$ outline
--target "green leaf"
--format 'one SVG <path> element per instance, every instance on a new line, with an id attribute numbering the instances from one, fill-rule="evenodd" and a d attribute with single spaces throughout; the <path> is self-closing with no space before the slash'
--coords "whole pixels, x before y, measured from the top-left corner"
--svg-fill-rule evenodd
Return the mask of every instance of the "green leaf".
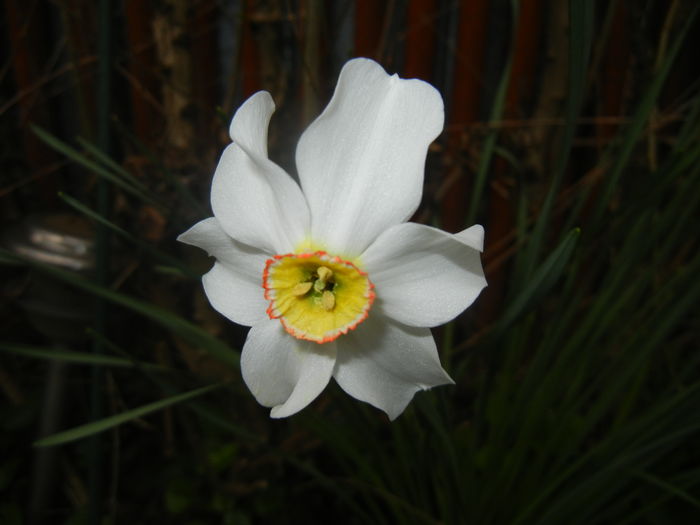
<path id="1" fill-rule="evenodd" d="M 503 331 L 521 315 L 536 296 L 542 293 L 557 280 L 562 273 L 572 254 L 580 233 L 580 229 L 576 228 L 568 234 L 528 281 L 524 289 L 511 303 L 499 322 L 498 330 Z"/>
<path id="2" fill-rule="evenodd" d="M 125 230 L 107 219 L 102 215 L 70 196 L 60 191 L 58 196 L 68 205 L 80 213 L 108 228 L 123 238 L 134 244 L 154 257 L 168 264 L 171 274 L 192 278 L 200 278 L 199 274 L 183 264 L 177 259 L 155 248 L 153 245 L 146 243 L 135 237 Z"/>
<path id="3" fill-rule="evenodd" d="M 208 352 L 213 356 L 237 369 L 239 366 L 240 354 L 198 326 L 169 311 L 146 302 L 106 288 L 74 273 L 23 258 L 6 250 L 0 249 L 0 255 L 22 262 L 46 274 L 54 277 L 65 283 L 107 300 L 125 307 L 154 320 L 165 327 L 179 334 Z"/>
<path id="4" fill-rule="evenodd" d="M 136 148 L 147 158 L 151 161 L 156 168 L 160 171 L 168 182 L 177 192 L 182 198 L 187 205 L 188 210 L 194 211 L 196 216 L 202 218 L 211 215 L 206 206 L 203 205 L 183 182 L 169 170 L 157 156 L 135 135 L 120 121 L 116 119 L 115 123 L 121 134 Z"/>
<path id="5" fill-rule="evenodd" d="M 569 159 L 579 114 L 583 103 L 585 91 L 585 76 L 587 72 L 593 31 L 593 16 L 594 2 L 569 0 L 569 18 L 571 30 L 569 44 L 570 53 L 565 125 L 562 133 L 563 137 L 556 156 L 551 183 L 533 229 L 531 240 L 523 254 L 523 265 L 520 269 L 519 279 L 527 280 L 533 272 L 541 253 L 547 232 L 551 225 L 551 214 Z"/>
<path id="6" fill-rule="evenodd" d="M 643 479 L 649 483 L 676 497 L 689 503 L 700 510 L 700 500 L 692 496 L 682 489 L 655 476 L 644 472 L 637 472 L 637 476 Z"/>
<path id="7" fill-rule="evenodd" d="M 56 360 L 86 365 L 96 365 L 118 367 L 140 367 L 152 369 L 160 369 L 164 370 L 167 368 L 151 363 L 138 362 L 123 358 L 112 356 L 73 351 L 61 348 L 46 348 L 27 346 L 9 343 L 4 343 L 0 342 L 0 351 L 12 353 L 26 357 L 50 360 Z"/>
<path id="8" fill-rule="evenodd" d="M 594 212 L 594 220 L 600 219 L 614 192 L 625 169 L 628 165 L 634 148 L 642 134 L 645 126 L 660 94 L 677 56 L 686 40 L 687 33 L 692 26 L 699 10 L 697 5 L 688 15 L 681 30 L 677 35 L 673 44 L 639 104 L 633 116 L 632 121 L 624 136 L 622 146 L 609 153 L 613 160 L 612 166 L 606 175 L 602 193 L 598 198 L 596 208 Z"/>
<path id="9" fill-rule="evenodd" d="M 112 183 L 120 188 L 144 201 L 148 202 L 160 207 L 164 206 L 140 188 L 134 186 L 130 183 L 116 175 L 109 170 L 92 160 L 56 137 L 36 125 L 32 125 L 31 128 L 34 133 L 49 146 L 73 161 L 81 165 L 93 173 Z"/>
<path id="10" fill-rule="evenodd" d="M 77 142 L 99 161 L 112 171 L 128 181 L 133 186 L 145 192 L 149 189 L 139 180 L 126 170 L 119 164 L 112 159 L 109 155 L 107 155 L 96 146 L 82 137 L 77 137 Z"/>
<path id="11" fill-rule="evenodd" d="M 483 192 L 493 156 L 496 151 L 496 142 L 499 134 L 497 127 L 493 127 L 486 137 L 481 153 L 467 214 L 465 226 L 473 225 L 478 212 L 478 205 L 483 199 Z M 517 28 L 518 12 L 518 1 L 512 0 L 511 5 L 513 24 L 512 22 L 511 47 L 508 60 L 503 70 L 496 92 L 490 116 L 490 122 L 496 122 L 501 120 L 505 107 L 505 102 L 508 89 L 517 39 L 515 32 Z"/>
<path id="12" fill-rule="evenodd" d="M 39 440 L 34 443 L 34 446 L 43 447 L 59 445 L 81 439 L 117 426 L 132 420 L 202 395 L 222 386 L 220 383 L 215 385 L 210 385 L 158 401 L 106 418 L 70 429 Z"/>

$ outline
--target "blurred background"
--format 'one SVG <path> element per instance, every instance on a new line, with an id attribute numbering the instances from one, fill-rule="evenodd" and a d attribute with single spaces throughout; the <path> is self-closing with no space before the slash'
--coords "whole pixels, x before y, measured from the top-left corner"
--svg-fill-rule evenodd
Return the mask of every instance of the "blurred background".
<path id="1" fill-rule="evenodd" d="M 700 27 L 696 0 L 142 0 L 3 0 L 0 72 L 0 291 L 0 524 L 97 524 L 426 523 L 441 524 L 694 524 L 700 522 L 700 355 L 698 226 L 700 222 Z M 420 393 L 397 421 L 345 395 L 334 383 L 305 411 L 287 420 L 271 420 L 243 385 L 237 363 L 247 329 L 231 324 L 209 307 L 198 279 L 213 263 L 203 252 L 174 242 L 177 235 L 210 213 L 208 189 L 234 110 L 256 90 L 270 90 L 278 108 L 270 126 L 270 157 L 294 174 L 294 147 L 301 132 L 328 102 L 342 64 L 356 55 L 374 58 L 391 73 L 428 80 L 444 95 L 446 129 L 429 150 L 422 206 L 412 220 L 456 231 L 476 222 L 486 226 L 484 264 L 489 285 L 472 308 L 452 323 L 435 331 L 443 363 L 457 385 Z"/>

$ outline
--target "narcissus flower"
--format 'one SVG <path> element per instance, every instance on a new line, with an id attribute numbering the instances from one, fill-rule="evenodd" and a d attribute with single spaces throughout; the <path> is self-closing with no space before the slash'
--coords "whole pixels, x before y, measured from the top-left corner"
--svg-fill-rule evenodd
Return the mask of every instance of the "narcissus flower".
<path id="1" fill-rule="evenodd" d="M 451 320 L 471 304 L 486 285 L 480 261 L 484 229 L 477 225 L 454 235 L 425 225 L 406 222 L 418 207 L 422 193 L 424 165 L 428 146 L 441 132 L 445 115 L 440 94 L 426 82 L 390 76 L 372 60 L 356 59 L 345 64 L 330 104 L 302 135 L 295 152 L 299 183 L 267 157 L 267 127 L 275 106 L 268 92 L 255 93 L 237 110 L 230 127 L 231 144 L 224 150 L 212 180 L 211 201 L 214 217 L 203 220 L 178 237 L 180 241 L 202 248 L 217 259 L 212 269 L 203 276 L 204 291 L 213 307 L 233 322 L 252 327 L 242 350 L 241 365 L 243 379 L 259 403 L 272 408 L 271 417 L 286 417 L 304 408 L 321 393 L 332 377 L 349 395 L 376 406 L 393 419 L 404 410 L 416 391 L 453 382 L 441 366 L 430 328 Z"/>

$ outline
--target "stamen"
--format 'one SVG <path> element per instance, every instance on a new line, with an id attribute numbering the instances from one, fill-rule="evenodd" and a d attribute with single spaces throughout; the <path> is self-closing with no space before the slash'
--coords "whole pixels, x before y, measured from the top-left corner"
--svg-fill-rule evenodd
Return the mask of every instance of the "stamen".
<path id="1" fill-rule="evenodd" d="M 319 280 L 325 284 L 332 276 L 334 272 L 330 269 L 324 266 L 320 266 L 319 268 L 318 266 L 317 272 Z"/>
<path id="2" fill-rule="evenodd" d="M 323 292 L 326 288 L 329 279 L 332 277 L 333 273 L 330 269 L 324 266 L 319 266 L 316 271 L 318 278 L 313 285 L 315 291 L 319 293 Z"/>
<path id="3" fill-rule="evenodd" d="M 312 286 L 312 282 L 300 282 L 294 286 L 291 292 L 293 296 L 302 296 L 309 292 Z"/>
<path id="4" fill-rule="evenodd" d="M 322 305 L 325 310 L 329 311 L 333 309 L 335 305 L 335 295 L 327 290 L 323 292 L 321 300 L 322 300 Z"/>
<path id="5" fill-rule="evenodd" d="M 316 292 L 320 293 L 324 291 L 326 285 L 327 284 L 320 280 L 322 279 L 318 279 L 313 283 L 313 287 Z"/>

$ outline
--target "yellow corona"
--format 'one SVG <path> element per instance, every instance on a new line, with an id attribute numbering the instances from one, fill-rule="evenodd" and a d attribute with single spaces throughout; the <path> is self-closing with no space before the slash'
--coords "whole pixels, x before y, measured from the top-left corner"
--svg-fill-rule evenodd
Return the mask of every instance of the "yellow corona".
<path id="1" fill-rule="evenodd" d="M 271 303 L 267 311 L 270 318 L 279 319 L 288 333 L 297 338 L 322 343 L 330 342 L 358 326 L 367 317 L 375 297 L 374 286 L 367 275 L 354 263 L 321 251 L 304 253 L 279 255 L 267 260 L 263 276 L 263 284 L 266 299 Z"/>

